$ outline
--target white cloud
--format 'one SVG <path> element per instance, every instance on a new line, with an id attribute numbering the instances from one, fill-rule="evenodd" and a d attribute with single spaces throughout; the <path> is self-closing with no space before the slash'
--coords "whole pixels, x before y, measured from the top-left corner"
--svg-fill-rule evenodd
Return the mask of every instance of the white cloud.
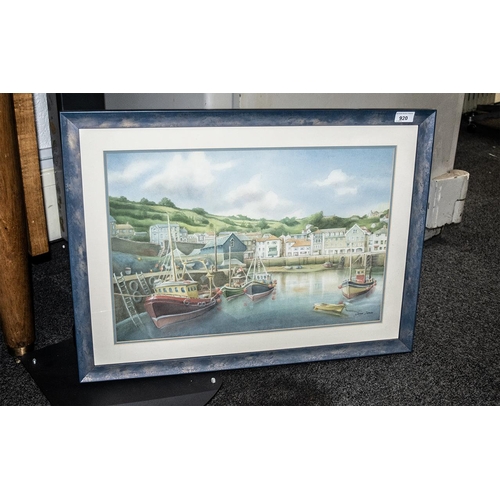
<path id="1" fill-rule="evenodd" d="M 271 189 L 269 189 L 262 183 L 262 174 L 257 174 L 244 184 L 237 187 L 228 193 L 224 199 L 225 211 L 225 215 L 238 214 L 243 214 L 253 218 L 280 218 L 286 215 L 293 205 L 289 200 L 284 199 Z"/>
<path id="2" fill-rule="evenodd" d="M 334 189 L 335 194 L 338 196 L 353 195 L 357 194 L 358 190 L 358 188 L 356 187 L 340 186 Z"/>
<path id="3" fill-rule="evenodd" d="M 172 159 L 159 169 L 158 173 L 150 177 L 142 183 L 142 188 L 156 194 L 166 192 L 171 193 L 176 193 L 182 196 L 187 196 L 191 197 L 202 196 L 203 190 L 215 183 L 216 177 L 214 173 L 228 169 L 236 165 L 236 162 L 215 163 L 211 163 L 204 152 L 192 152 L 187 155 L 175 154 Z"/>
<path id="4" fill-rule="evenodd" d="M 333 189 L 335 195 L 339 196 L 352 195 L 357 194 L 358 190 L 357 186 L 353 185 L 355 178 L 349 176 L 341 169 L 333 169 L 325 179 L 315 181 L 315 184 L 320 187 L 329 187 Z"/>
<path id="5" fill-rule="evenodd" d="M 126 184 L 137 181 L 142 178 L 150 172 L 154 167 L 150 162 L 146 161 L 136 161 L 126 166 L 123 170 L 117 171 L 108 171 L 108 183 L 117 183 Z"/>

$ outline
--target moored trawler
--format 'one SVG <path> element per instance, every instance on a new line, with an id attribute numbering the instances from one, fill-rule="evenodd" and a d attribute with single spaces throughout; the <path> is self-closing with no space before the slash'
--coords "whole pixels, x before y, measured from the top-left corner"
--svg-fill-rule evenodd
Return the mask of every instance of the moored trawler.
<path id="1" fill-rule="evenodd" d="M 206 292 L 200 293 L 198 289 L 198 283 L 193 280 L 178 280 L 174 256 L 169 220 L 167 216 L 169 227 L 170 267 L 172 275 L 168 280 L 158 280 L 153 284 L 154 292 L 151 296 L 147 297 L 144 303 L 144 307 L 157 328 L 162 328 L 170 324 L 198 317 L 214 308 L 218 302 L 222 291 L 218 288 L 213 289 L 213 275 L 207 272 L 207 277 L 210 285 Z"/>
<path id="2" fill-rule="evenodd" d="M 364 262 L 363 268 L 357 269 L 354 278 L 352 275 L 352 255 L 350 259 L 349 276 L 343 280 L 339 288 L 346 299 L 352 299 L 367 293 L 375 287 L 377 283 L 371 276 L 371 274 L 367 274 L 367 269 L 371 268 L 367 264 L 366 254 L 363 256 Z M 370 263 L 371 261 L 371 255 L 370 257 Z"/>
<path id="3" fill-rule="evenodd" d="M 222 287 L 222 292 L 225 298 L 229 300 L 245 295 L 253 300 L 257 300 L 266 296 L 273 292 L 276 287 L 277 283 L 267 271 L 260 257 L 255 256 L 250 265 L 245 277 L 241 275 L 242 269 L 238 270 L 238 274 L 231 279 L 231 284 L 227 284 Z"/>
<path id="4" fill-rule="evenodd" d="M 223 296 L 228 300 L 230 300 L 236 298 L 236 297 L 244 295 L 244 288 L 241 286 L 233 286 L 225 285 L 221 288 Z"/>
<path id="5" fill-rule="evenodd" d="M 242 268 L 240 267 L 233 276 L 231 273 L 231 268 L 229 268 L 229 283 L 228 283 L 221 287 L 222 293 L 227 300 L 231 300 L 240 296 L 244 295 L 245 286 L 244 286 L 247 280 L 247 277 Z"/>
<path id="6" fill-rule="evenodd" d="M 276 286 L 276 282 L 269 283 L 253 281 L 245 285 L 244 293 L 253 300 L 257 300 L 263 298 L 272 293 Z"/>
<path id="7" fill-rule="evenodd" d="M 214 293 L 199 294 L 198 285 L 195 281 L 167 281 L 154 284 L 155 293 L 145 300 L 144 306 L 157 328 L 162 328 L 173 323 L 198 317 L 214 308 L 218 302 L 221 293 L 220 289 L 216 288 Z"/>
<path id="8" fill-rule="evenodd" d="M 370 278 L 364 283 L 359 283 L 354 281 L 348 280 L 344 280 L 339 288 L 341 288 L 343 294 L 347 299 L 351 299 L 367 293 L 376 285 L 376 281 Z"/>

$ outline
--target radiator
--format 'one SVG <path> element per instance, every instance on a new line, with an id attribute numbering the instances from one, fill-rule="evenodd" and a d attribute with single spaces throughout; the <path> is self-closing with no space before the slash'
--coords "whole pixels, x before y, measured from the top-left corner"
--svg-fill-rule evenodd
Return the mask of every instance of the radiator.
<path id="1" fill-rule="evenodd" d="M 463 109 L 463 113 L 468 113 L 476 110 L 478 105 L 494 104 L 497 94 L 493 93 L 466 93 L 465 95 Z"/>

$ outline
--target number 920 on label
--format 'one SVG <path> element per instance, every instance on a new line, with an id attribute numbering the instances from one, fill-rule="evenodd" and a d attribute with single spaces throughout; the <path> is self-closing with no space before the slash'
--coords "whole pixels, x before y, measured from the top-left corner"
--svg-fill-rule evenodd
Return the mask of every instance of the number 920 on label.
<path id="1" fill-rule="evenodd" d="M 395 117 L 395 122 L 398 123 L 412 123 L 414 119 L 415 113 L 416 112 L 396 112 Z"/>

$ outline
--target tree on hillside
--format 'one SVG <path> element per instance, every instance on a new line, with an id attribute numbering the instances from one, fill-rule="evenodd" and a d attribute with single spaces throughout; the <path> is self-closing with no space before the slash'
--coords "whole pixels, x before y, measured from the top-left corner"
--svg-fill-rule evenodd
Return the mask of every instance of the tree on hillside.
<path id="1" fill-rule="evenodd" d="M 196 207 L 192 209 L 192 211 L 201 216 L 205 216 L 208 215 L 208 214 L 205 209 L 204 209 L 200 207 Z"/>
<path id="2" fill-rule="evenodd" d="M 266 220 L 267 219 L 261 218 L 258 224 L 257 224 L 258 226 L 261 230 L 266 229 L 270 227 Z"/>
<path id="3" fill-rule="evenodd" d="M 312 215 L 309 219 L 309 222 L 311 225 L 320 227 L 321 223 L 323 219 L 323 211 L 321 211 L 317 213 Z"/>
<path id="4" fill-rule="evenodd" d="M 282 219 L 281 218 L 280 222 L 288 226 L 294 226 L 300 223 L 294 218 L 296 217 L 290 217 L 292 218 L 286 217 Z"/>
<path id="5" fill-rule="evenodd" d="M 325 217 L 322 222 L 323 227 L 320 228 L 322 229 L 340 227 L 344 227 L 344 221 L 345 220 L 340 217 L 336 216 L 333 216 L 329 217 Z"/>
<path id="6" fill-rule="evenodd" d="M 284 225 L 281 225 L 271 230 L 270 229 L 269 233 L 279 238 L 280 237 L 287 234 L 288 231 L 287 230 Z"/>
<path id="7" fill-rule="evenodd" d="M 159 203 L 159 205 L 171 208 L 177 208 L 175 204 L 168 198 L 167 197 L 163 197 Z"/>

